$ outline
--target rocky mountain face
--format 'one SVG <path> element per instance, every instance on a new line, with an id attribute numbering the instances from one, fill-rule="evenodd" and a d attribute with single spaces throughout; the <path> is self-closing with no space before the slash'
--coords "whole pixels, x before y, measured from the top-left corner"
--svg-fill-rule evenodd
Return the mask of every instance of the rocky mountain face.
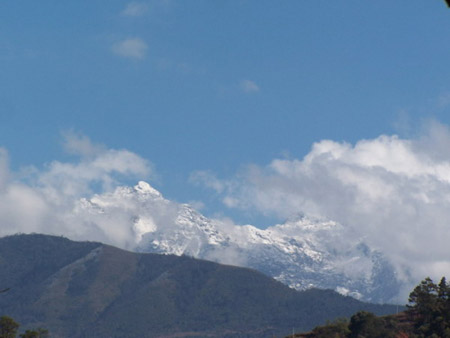
<path id="1" fill-rule="evenodd" d="M 127 228 L 132 236 L 127 248 L 141 252 L 185 255 L 232 265 L 254 268 L 298 290 L 304 290 L 312 287 L 335 290 L 344 295 L 349 295 L 362 300 L 381 303 L 394 301 L 400 287 L 392 267 L 382 254 L 368 247 L 362 239 L 354 238 L 339 224 L 332 221 L 314 219 L 303 216 L 262 230 L 251 225 L 236 225 L 221 221 L 207 218 L 188 205 L 175 203 L 164 198 L 160 193 L 145 182 L 140 182 L 134 187 L 121 187 L 108 194 L 99 195 L 80 201 L 77 212 L 82 218 L 87 212 L 92 219 L 112 220 L 119 216 L 128 224 Z"/>

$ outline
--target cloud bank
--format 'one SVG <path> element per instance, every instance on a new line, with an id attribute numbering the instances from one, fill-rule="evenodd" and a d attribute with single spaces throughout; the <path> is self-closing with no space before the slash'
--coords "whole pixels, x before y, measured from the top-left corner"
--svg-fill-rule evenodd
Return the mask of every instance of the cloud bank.
<path id="1" fill-rule="evenodd" d="M 123 179 L 151 177 L 154 173 L 150 162 L 127 150 L 108 149 L 102 146 L 92 144 L 88 138 L 71 133 L 66 133 L 64 143 L 65 149 L 78 157 L 75 163 L 53 161 L 40 170 L 34 167 L 27 168 L 20 173 L 9 172 L 8 155 L 6 149 L 0 149 L 0 236 L 22 232 L 26 233 L 35 232 L 67 236 L 72 239 L 95 240 L 126 247 L 128 242 L 133 240 L 134 235 L 125 231 L 125 225 L 117 221 L 112 222 L 108 225 L 94 222 L 87 217 L 75 217 L 75 211 L 77 204 L 84 197 L 93 195 L 97 192 L 105 192 L 112 191 Z"/>
<path id="2" fill-rule="evenodd" d="M 374 139 L 362 140 L 353 145 L 347 143 L 324 140 L 314 144 L 310 152 L 302 159 L 276 159 L 265 166 L 250 165 L 233 178 L 220 179 L 210 172 L 196 172 L 192 177 L 193 182 L 200 182 L 218 193 L 227 207 L 247 210 L 253 210 L 266 215 L 275 215 L 284 218 L 300 213 L 329 218 L 342 224 L 356 237 L 363 237 L 370 246 L 383 252 L 396 266 L 400 279 L 419 280 L 429 275 L 437 278 L 450 272 L 450 259 L 448 245 L 450 241 L 450 131 L 447 126 L 431 121 L 418 138 L 410 139 L 383 135 Z"/>

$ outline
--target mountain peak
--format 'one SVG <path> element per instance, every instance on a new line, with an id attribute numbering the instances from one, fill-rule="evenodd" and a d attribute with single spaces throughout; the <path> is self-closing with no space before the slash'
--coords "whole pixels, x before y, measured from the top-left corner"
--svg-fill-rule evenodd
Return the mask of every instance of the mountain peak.
<path id="1" fill-rule="evenodd" d="M 392 266 L 381 254 L 364 244 L 363 239 L 349 235 L 341 224 L 333 221 L 305 215 L 299 215 L 286 223 L 274 225 L 264 230 L 250 225 L 242 226 L 226 223 L 206 217 L 188 205 L 165 200 L 161 193 L 146 182 L 140 181 L 133 187 L 119 187 L 112 193 L 96 195 L 89 200 L 82 200 L 77 211 L 80 218 L 84 218 L 83 211 L 87 211 L 86 220 L 90 221 L 94 212 L 96 221 L 112 243 L 117 243 L 117 237 L 110 229 L 111 220 L 116 220 L 115 224 L 124 228 L 126 234 L 135 235 L 122 242 L 125 248 L 139 251 L 190 256 L 235 265 L 241 265 L 259 270 L 292 287 L 302 290 L 310 287 L 329 288 L 337 290 L 345 294 L 360 295 L 362 299 L 379 302 L 390 301 L 400 289 Z"/>
<path id="2" fill-rule="evenodd" d="M 135 191 L 139 192 L 141 194 L 148 195 L 152 195 L 156 197 L 161 197 L 162 199 L 162 194 L 157 190 L 153 188 L 150 184 L 144 181 L 139 181 L 137 185 L 135 186 L 134 187 Z"/>

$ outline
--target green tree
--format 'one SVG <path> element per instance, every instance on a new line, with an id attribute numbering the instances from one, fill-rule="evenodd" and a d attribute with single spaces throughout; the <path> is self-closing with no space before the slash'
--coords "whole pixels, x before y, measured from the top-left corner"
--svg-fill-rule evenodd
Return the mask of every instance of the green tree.
<path id="1" fill-rule="evenodd" d="M 7 316 L 3 316 L 1 317 L 0 318 L 0 338 L 15 338 L 19 327 L 19 324 L 16 322 L 11 318 Z"/>
<path id="2" fill-rule="evenodd" d="M 381 338 L 396 337 L 395 328 L 388 323 L 383 318 L 375 316 L 372 312 L 360 311 L 351 317 L 349 327 L 350 333 L 348 337 L 353 338 L 362 337 Z"/>
<path id="3" fill-rule="evenodd" d="M 440 282 L 438 286 L 438 298 L 443 301 L 446 302 L 448 301 L 450 293 L 450 289 L 446 281 L 446 277 L 442 277 Z"/>
<path id="4" fill-rule="evenodd" d="M 49 337 L 48 330 L 39 328 L 40 329 L 32 330 L 26 330 L 25 333 L 21 334 L 20 337 L 23 338 L 45 338 Z"/>
<path id="5" fill-rule="evenodd" d="M 425 314 L 436 310 L 438 305 L 438 299 L 439 289 L 437 285 L 430 279 L 432 278 L 427 277 L 418 285 L 414 289 L 409 296 L 409 303 L 408 307 L 412 310 L 420 314 Z"/>
<path id="6" fill-rule="evenodd" d="M 432 282 L 431 278 L 427 277 L 410 293 L 408 306 L 411 317 L 415 324 L 417 335 L 424 337 L 443 337 L 450 338 L 450 288 L 444 276 L 438 285 Z"/>
<path id="7" fill-rule="evenodd" d="M 344 318 L 342 319 L 338 319 L 324 326 L 319 326 L 313 329 L 312 333 L 313 333 L 315 338 L 346 338 L 350 332 L 348 325 L 348 320 Z"/>

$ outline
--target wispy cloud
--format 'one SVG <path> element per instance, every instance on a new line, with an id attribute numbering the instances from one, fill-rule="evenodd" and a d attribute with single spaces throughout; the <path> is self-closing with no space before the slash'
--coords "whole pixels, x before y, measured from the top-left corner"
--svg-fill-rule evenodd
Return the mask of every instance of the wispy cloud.
<path id="1" fill-rule="evenodd" d="M 133 2 L 135 1 L 128 3 L 124 10 L 123 10 L 121 14 L 125 16 L 136 17 L 144 15 L 148 10 L 148 4 L 143 2 Z"/>
<path id="2" fill-rule="evenodd" d="M 301 212 L 314 216 L 325 217 L 341 223 L 357 236 L 366 238 L 369 245 L 380 250 L 396 265 L 399 276 L 411 274 L 417 281 L 429 274 L 437 278 L 448 273 L 450 262 L 448 255 L 448 244 L 450 240 L 450 128 L 434 121 L 425 126 L 425 131 L 420 137 L 409 139 L 383 135 L 374 139 L 362 140 L 353 145 L 346 143 L 324 140 L 314 144 L 310 152 L 302 159 L 275 159 L 266 166 L 251 165 L 236 177 L 222 180 L 209 173 L 197 173 L 194 177 L 197 182 L 203 180 L 204 184 L 219 193 L 228 207 L 252 210 L 268 215 L 278 215 L 282 219 Z"/>
<path id="3" fill-rule="evenodd" d="M 63 147 L 65 151 L 69 154 L 75 155 L 83 157 L 93 157 L 98 155 L 106 150 L 105 146 L 100 144 L 93 144 L 89 138 L 83 134 L 77 133 L 72 130 L 61 132 L 63 139 Z"/>
<path id="4" fill-rule="evenodd" d="M 148 48 L 148 46 L 146 42 L 139 38 L 135 37 L 136 38 L 128 38 L 118 42 L 114 43 L 112 47 L 112 51 L 116 54 L 122 57 L 138 60 L 143 59 L 146 55 Z"/>
<path id="5" fill-rule="evenodd" d="M 437 100 L 437 106 L 440 108 L 445 108 L 449 106 L 450 104 L 450 92 L 447 92 L 440 95 Z"/>
<path id="6" fill-rule="evenodd" d="M 198 184 L 200 183 L 211 189 L 215 190 L 218 194 L 224 192 L 225 188 L 228 183 L 228 182 L 219 179 L 210 171 L 196 171 L 190 175 L 189 180 L 191 183 Z"/>
<path id="7" fill-rule="evenodd" d="M 260 91 L 260 89 L 258 85 L 253 81 L 246 79 L 244 80 L 243 80 L 239 83 L 239 87 L 242 92 L 249 93 L 255 93 Z"/>

